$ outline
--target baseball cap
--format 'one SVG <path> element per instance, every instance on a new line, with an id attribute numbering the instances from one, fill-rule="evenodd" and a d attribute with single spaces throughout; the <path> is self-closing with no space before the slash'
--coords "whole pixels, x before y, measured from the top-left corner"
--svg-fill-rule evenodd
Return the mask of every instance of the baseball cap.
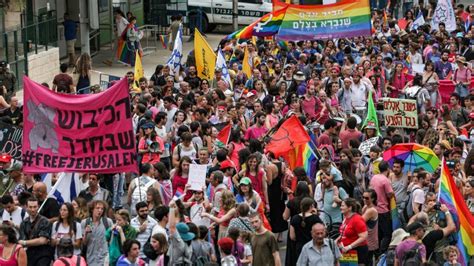
<path id="1" fill-rule="evenodd" d="M 233 168 L 233 167 L 232 163 L 228 160 L 226 160 L 222 162 L 220 166 L 220 170 L 223 170 L 229 168 Z"/>
<path id="2" fill-rule="evenodd" d="M 252 183 L 250 178 L 246 177 L 244 177 L 240 180 L 239 185 L 247 185 L 247 186 L 251 184 Z"/>
<path id="3" fill-rule="evenodd" d="M 0 162 L 7 163 L 9 163 L 10 162 L 12 158 L 11 155 L 10 155 L 6 153 L 2 153 L 0 156 Z"/>

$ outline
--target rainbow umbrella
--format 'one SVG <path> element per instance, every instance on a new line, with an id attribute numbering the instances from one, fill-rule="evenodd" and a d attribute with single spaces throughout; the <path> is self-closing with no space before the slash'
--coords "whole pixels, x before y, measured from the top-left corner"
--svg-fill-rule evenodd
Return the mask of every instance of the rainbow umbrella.
<path id="1" fill-rule="evenodd" d="M 401 144 L 397 144 L 391 147 L 391 148 L 384 152 L 383 157 L 384 161 L 387 161 L 392 167 L 395 160 L 398 159 L 404 161 L 405 165 L 403 171 L 404 172 L 413 172 L 414 169 L 418 168 L 422 168 L 433 174 L 440 164 L 440 160 L 433 151 L 429 148 L 425 146 L 414 143 L 403 143 Z"/>

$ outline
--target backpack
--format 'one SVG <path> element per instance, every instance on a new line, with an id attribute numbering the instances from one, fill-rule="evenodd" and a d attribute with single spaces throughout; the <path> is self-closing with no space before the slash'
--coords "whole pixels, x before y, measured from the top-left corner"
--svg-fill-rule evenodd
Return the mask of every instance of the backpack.
<path id="1" fill-rule="evenodd" d="M 181 159 L 181 154 L 182 148 L 181 143 L 177 144 L 176 146 L 178 157 L 178 161 L 182 160 Z M 195 156 L 196 158 L 199 151 L 198 145 L 194 142 L 192 142 L 192 144 L 195 150 Z M 190 158 L 193 159 L 195 158 Z"/>
<path id="2" fill-rule="evenodd" d="M 81 252 L 80 256 L 87 260 L 87 245 L 82 244 L 81 251 Z M 102 223 L 106 229 L 112 226 L 109 222 L 107 218 L 108 217 L 102 216 L 101 220 L 102 222 Z M 86 218 L 85 226 L 86 224 L 86 226 L 91 224 L 92 222 L 92 218 L 88 217 L 90 218 Z"/>
<path id="3" fill-rule="evenodd" d="M 401 265 L 408 266 L 415 266 L 422 265 L 421 255 L 420 254 L 419 249 L 421 245 L 422 244 L 417 243 L 414 247 L 406 252 L 403 257 L 401 263 Z"/>
<path id="4" fill-rule="evenodd" d="M 406 223 L 408 223 L 409 220 L 414 214 L 413 206 L 412 201 L 413 203 L 413 198 L 412 196 L 415 191 L 420 189 L 422 188 L 416 187 L 415 188 L 408 192 L 408 197 L 406 201 L 406 205 L 404 206 L 402 215 L 405 222 Z"/>
<path id="5" fill-rule="evenodd" d="M 395 252 L 395 247 L 389 247 L 386 253 L 381 255 L 378 262 L 376 266 L 394 266 L 395 262 L 396 253 Z"/>
<path id="6" fill-rule="evenodd" d="M 62 264 L 63 262 L 65 266 L 70 266 L 69 262 L 64 258 L 62 257 L 57 259 L 62 262 Z M 76 256 L 77 258 L 75 265 L 77 266 L 80 266 L 81 260 L 81 256 L 79 255 Z"/>
<path id="7" fill-rule="evenodd" d="M 21 208 L 21 220 L 23 221 L 25 219 L 26 211 L 24 208 Z M 2 218 L 5 210 L 3 209 L 1 210 L 0 211 L 0 218 Z"/>
<path id="8" fill-rule="evenodd" d="M 132 204 L 131 209 L 133 210 L 135 209 L 134 205 L 139 202 L 144 201 L 146 201 L 148 188 L 155 184 L 156 180 L 152 179 L 150 181 L 143 185 L 142 182 L 138 182 L 140 181 L 140 177 L 139 177 L 134 180 L 135 186 L 135 187 L 132 193 Z"/>

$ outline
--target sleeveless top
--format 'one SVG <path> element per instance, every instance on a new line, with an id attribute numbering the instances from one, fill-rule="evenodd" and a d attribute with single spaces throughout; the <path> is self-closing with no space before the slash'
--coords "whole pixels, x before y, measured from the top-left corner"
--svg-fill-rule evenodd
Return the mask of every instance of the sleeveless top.
<path id="1" fill-rule="evenodd" d="M 232 143 L 229 143 L 233 145 L 233 150 L 231 154 L 230 153 L 230 158 L 231 160 L 234 164 L 237 169 L 237 171 L 240 171 L 240 167 L 239 160 L 238 152 L 244 148 L 245 148 L 245 144 L 241 143 L 230 142 Z"/>
<path id="2" fill-rule="evenodd" d="M 183 192 L 188 181 L 188 178 L 185 178 L 176 174 L 175 174 L 172 179 L 172 183 L 173 195 L 176 195 L 177 189 L 180 188 Z M 184 198 L 184 201 L 187 201 L 192 195 L 192 191 L 187 191 L 187 192 Z"/>
<path id="3" fill-rule="evenodd" d="M 263 172 L 262 170 L 259 170 L 257 176 L 252 175 L 251 176 L 250 171 L 247 171 L 247 177 L 249 177 L 251 181 L 252 185 L 252 187 L 260 196 L 262 200 L 263 203 L 266 204 L 264 195 L 263 190 L 263 186 L 262 182 Z"/>
<path id="4" fill-rule="evenodd" d="M 18 264 L 18 252 L 21 247 L 19 245 L 15 245 L 13 254 L 7 259 L 2 258 L 1 254 L 3 254 L 4 245 L 0 245 L 0 265 L 5 266 L 17 266 Z"/>
<path id="5" fill-rule="evenodd" d="M 367 228 L 368 232 L 367 242 L 369 251 L 373 251 L 378 249 L 379 248 L 378 233 L 378 218 L 374 220 L 370 220 L 366 221 Z"/>

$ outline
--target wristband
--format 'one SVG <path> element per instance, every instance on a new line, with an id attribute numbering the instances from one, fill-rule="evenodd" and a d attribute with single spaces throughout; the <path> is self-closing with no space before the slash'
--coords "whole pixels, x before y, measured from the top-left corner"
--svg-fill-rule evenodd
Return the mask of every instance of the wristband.
<path id="1" fill-rule="evenodd" d="M 445 215 L 449 215 L 450 213 L 449 209 L 448 211 L 445 212 Z"/>
<path id="2" fill-rule="evenodd" d="M 349 245 L 347 246 L 348 250 L 352 250 L 352 245 Z"/>
<path id="3" fill-rule="evenodd" d="M 23 246 L 27 247 L 25 246 L 27 246 L 26 241 L 27 240 L 23 240 Z"/>

